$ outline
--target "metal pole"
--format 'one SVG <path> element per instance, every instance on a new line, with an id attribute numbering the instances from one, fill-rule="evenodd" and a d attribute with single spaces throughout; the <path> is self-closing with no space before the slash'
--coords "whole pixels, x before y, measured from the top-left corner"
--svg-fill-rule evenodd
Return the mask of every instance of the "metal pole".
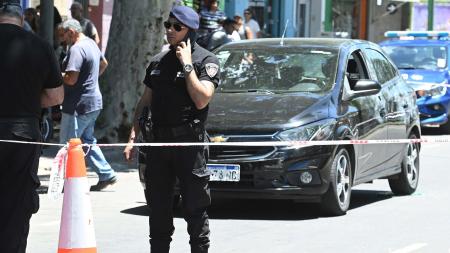
<path id="1" fill-rule="evenodd" d="M 47 41 L 53 46 L 54 36 L 54 0 L 40 0 L 40 25 L 39 34 L 41 37 Z"/>
<path id="2" fill-rule="evenodd" d="M 332 30 L 332 0 L 325 0 L 325 14 L 324 31 L 327 32 L 331 32 Z"/>
<path id="3" fill-rule="evenodd" d="M 83 7 L 83 17 L 85 18 L 89 18 L 89 0 L 74 0 L 77 2 L 81 3 Z"/>
<path id="4" fill-rule="evenodd" d="M 434 0 L 428 0 L 428 30 L 433 30 L 434 14 Z"/>

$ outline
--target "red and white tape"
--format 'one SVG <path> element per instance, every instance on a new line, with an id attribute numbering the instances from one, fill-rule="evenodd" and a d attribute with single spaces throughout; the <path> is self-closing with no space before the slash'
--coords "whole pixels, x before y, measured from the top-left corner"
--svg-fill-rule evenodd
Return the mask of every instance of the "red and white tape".
<path id="1" fill-rule="evenodd" d="M 96 145 L 100 147 L 124 147 L 130 145 L 140 147 L 172 147 L 195 146 L 295 146 L 293 147 L 300 146 L 327 145 L 356 145 L 379 144 L 390 144 L 413 143 L 450 143 L 450 138 L 446 137 L 431 138 L 427 137 L 428 138 L 414 139 L 401 139 L 367 140 L 335 140 L 313 141 L 275 141 L 253 142 L 211 142 L 207 143 L 203 142 L 190 142 L 168 143 L 135 143 L 131 144 L 125 143 L 97 144 L 83 144 L 83 146 L 92 146 Z M 61 144 L 37 142 L 30 142 L 10 140 L 0 140 L 0 142 L 8 143 L 29 144 L 39 145 L 56 146 L 64 147 L 67 144 Z"/>

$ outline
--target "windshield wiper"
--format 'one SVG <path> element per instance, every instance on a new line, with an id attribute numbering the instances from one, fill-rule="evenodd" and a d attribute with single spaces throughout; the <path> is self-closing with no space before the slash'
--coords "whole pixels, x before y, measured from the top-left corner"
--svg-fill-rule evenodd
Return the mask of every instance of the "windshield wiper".
<path id="1" fill-rule="evenodd" d="M 270 90 L 262 89 L 248 89 L 247 92 L 263 93 L 271 94 L 275 94 L 276 93 Z"/>

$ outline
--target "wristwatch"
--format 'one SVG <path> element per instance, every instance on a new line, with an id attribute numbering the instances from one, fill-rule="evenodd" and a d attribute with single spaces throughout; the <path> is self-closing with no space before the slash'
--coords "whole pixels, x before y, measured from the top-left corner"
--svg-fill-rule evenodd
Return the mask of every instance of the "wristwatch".
<path id="1" fill-rule="evenodd" d="M 186 64 L 183 66 L 184 72 L 185 70 L 185 73 L 189 74 L 193 69 L 193 65 L 191 64 Z"/>

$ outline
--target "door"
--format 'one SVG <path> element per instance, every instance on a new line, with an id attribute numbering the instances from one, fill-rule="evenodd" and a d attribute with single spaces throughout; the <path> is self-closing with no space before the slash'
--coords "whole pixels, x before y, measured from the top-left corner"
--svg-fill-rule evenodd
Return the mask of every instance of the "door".
<path id="1" fill-rule="evenodd" d="M 296 33 L 296 37 L 309 37 L 310 35 L 309 26 L 310 28 L 310 7 L 311 3 L 309 2 L 312 0 L 297 0 L 297 2 L 294 9 L 294 21 Z"/>
<path id="2" fill-rule="evenodd" d="M 396 69 L 386 57 L 381 52 L 371 48 L 367 48 L 365 52 L 369 61 L 369 71 L 374 78 L 379 82 L 382 87 L 382 93 L 386 100 L 386 121 L 388 128 L 388 139 L 407 139 L 406 115 L 405 110 L 408 105 L 406 97 L 407 95 L 406 91 L 401 89 L 401 82 L 403 82 Z M 385 170 L 398 167 L 403 157 L 403 152 L 406 144 L 399 143 L 397 144 L 392 143 L 386 145 L 387 154 L 386 159 Z"/>
<path id="3" fill-rule="evenodd" d="M 380 93 L 374 95 L 359 97 L 352 100 L 350 103 L 358 109 L 359 119 L 356 125 L 357 138 L 361 140 L 383 140 L 387 138 L 388 134 L 388 130 L 386 120 L 386 100 L 382 90 Z M 358 168 L 355 172 L 355 181 L 365 181 L 373 176 L 382 167 L 386 159 L 386 154 L 384 144 L 365 144 L 358 148 L 362 151 L 358 156 Z M 348 81 L 348 86 L 351 91 L 359 80 L 367 80 L 371 79 L 366 60 L 361 50 L 356 50 L 348 57 L 345 77 Z"/>

